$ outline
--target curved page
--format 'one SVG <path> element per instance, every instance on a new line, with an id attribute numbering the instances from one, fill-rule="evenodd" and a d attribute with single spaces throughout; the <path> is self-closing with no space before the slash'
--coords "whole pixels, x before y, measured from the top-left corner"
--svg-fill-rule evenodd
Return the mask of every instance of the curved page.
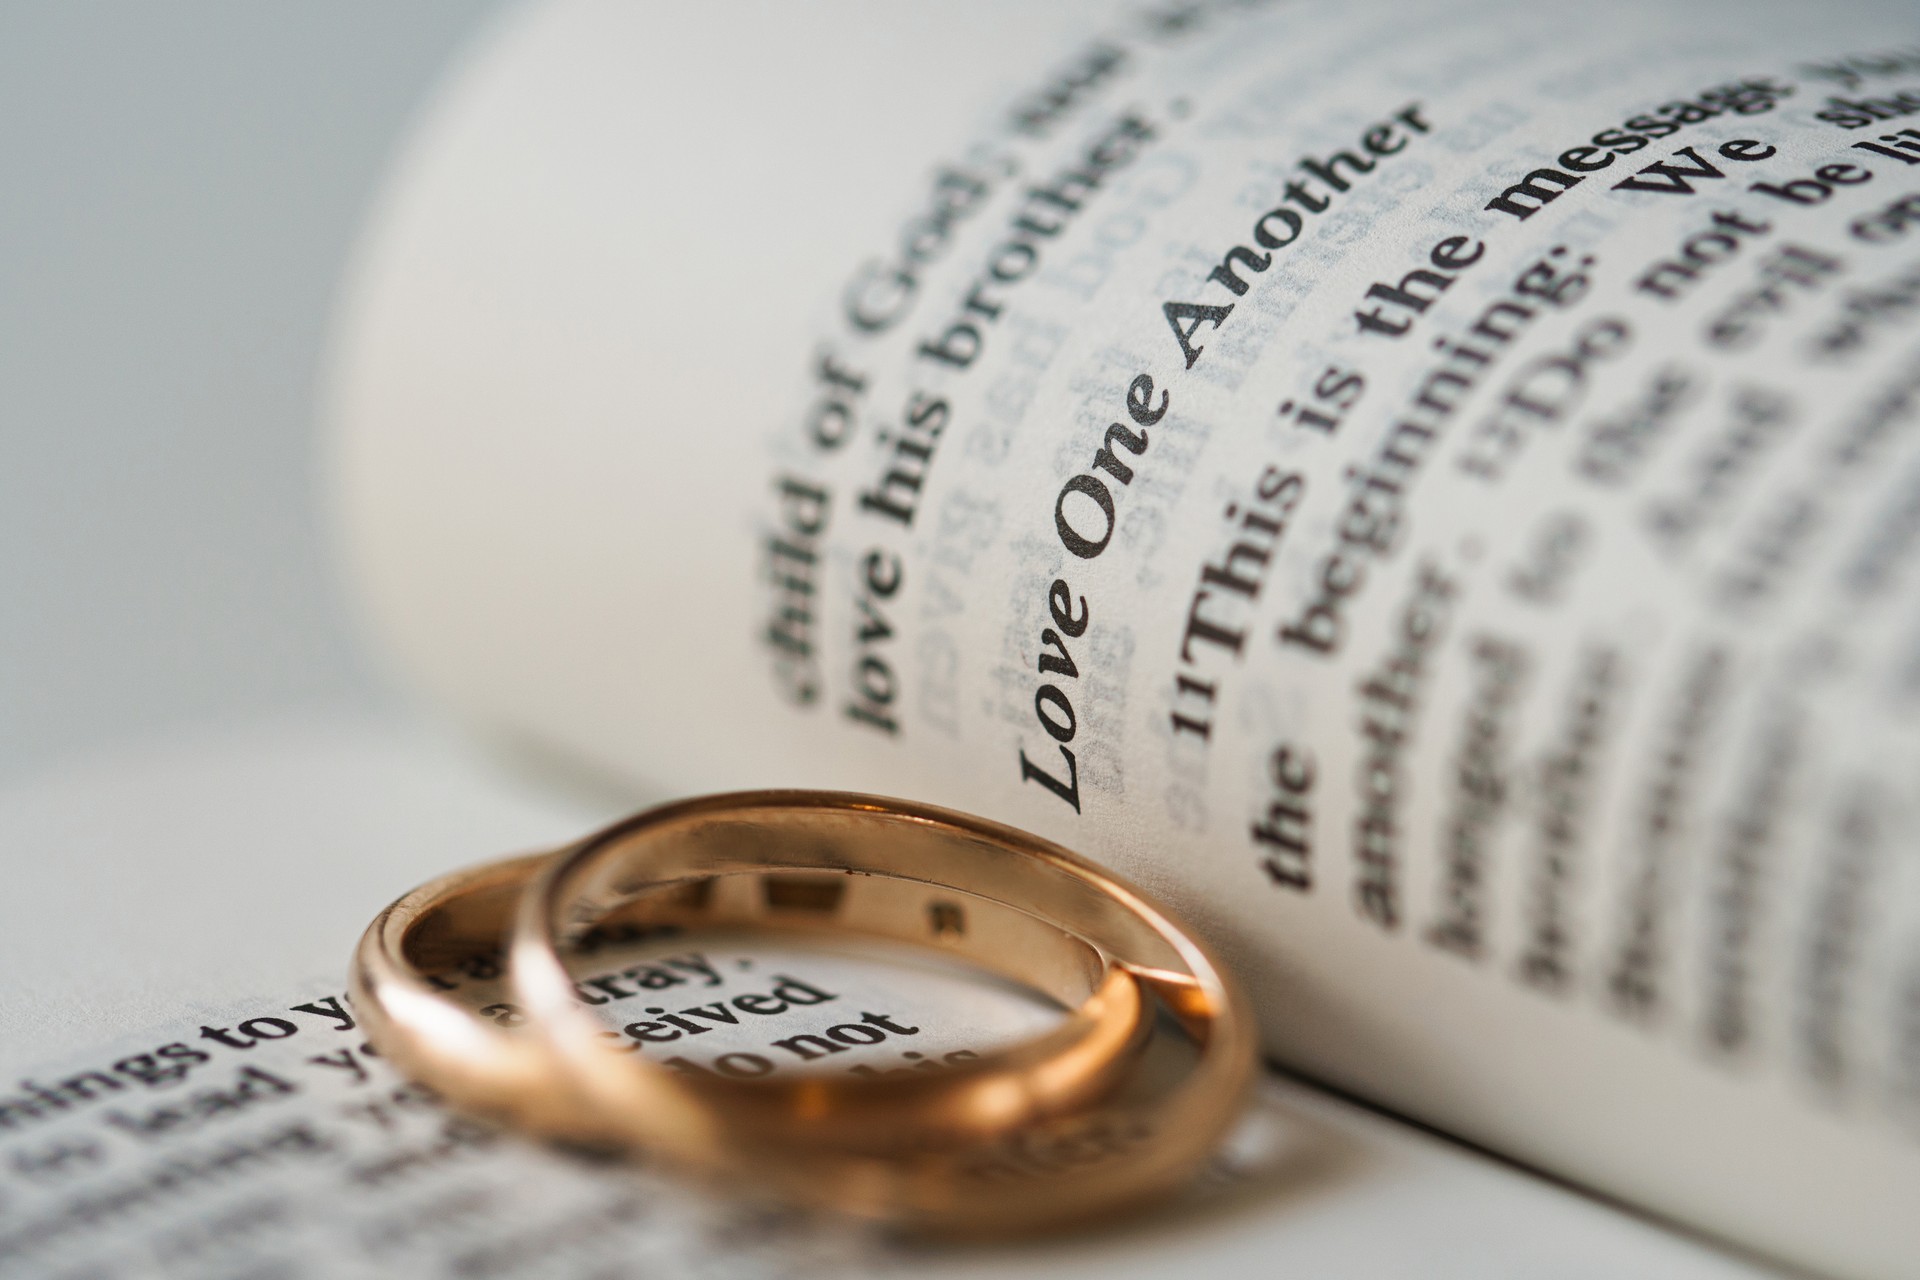
<path id="1" fill-rule="evenodd" d="M 855 5 L 675 14 L 561 3 L 525 15 L 476 57 L 420 133 L 373 225 L 347 309 L 331 411 L 341 525 L 366 612 L 401 665 L 471 722 L 609 774 L 680 788 L 821 783 L 933 799 L 1039 830 L 1163 890 L 1247 976 L 1278 1059 L 1475 1141 L 1783 1257 L 1844 1274 L 1896 1274 L 1920 1252 L 1910 1207 L 1920 1187 L 1920 869 L 1914 857 L 1920 654 L 1920 44 L 1910 6 L 1409 3 L 1170 5 L 1113 15 Z"/>

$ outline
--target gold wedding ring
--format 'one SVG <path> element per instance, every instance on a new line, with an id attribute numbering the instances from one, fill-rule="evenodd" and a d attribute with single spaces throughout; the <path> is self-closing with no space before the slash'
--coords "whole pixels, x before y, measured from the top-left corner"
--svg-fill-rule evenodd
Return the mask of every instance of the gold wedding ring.
<path id="1" fill-rule="evenodd" d="M 505 957 L 518 900 L 533 875 L 552 854 L 532 854 L 463 869 L 422 884 L 382 910 L 359 940 L 349 974 L 349 989 L 357 1017 L 376 1048 L 407 1076 L 428 1082 L 454 1105 L 524 1126 L 543 1136 L 578 1142 L 594 1142 L 604 1126 L 583 1104 L 541 1037 L 511 1033 L 501 1023 L 451 997 L 466 976 L 477 972 L 485 980 L 504 975 Z"/>
<path id="2" fill-rule="evenodd" d="M 363 938 L 353 971 L 354 998 L 377 1049 L 454 1100 L 545 1134 L 612 1143 L 811 1204 L 941 1231 L 1019 1231 L 1087 1217 L 1172 1189 L 1207 1157 L 1237 1112 L 1253 1068 L 1253 1043 L 1244 1003 L 1203 948 L 1136 891 L 1098 867 L 1026 833 L 930 806 L 847 794 L 787 791 L 709 797 L 655 808 L 557 852 L 459 872 L 421 887 L 386 909 Z M 622 1036 L 597 1024 L 563 958 L 612 929 L 673 927 L 846 934 L 925 946 L 1045 992 L 1071 1011 L 1052 1031 L 948 1070 L 870 1076 L 791 1074 L 744 1081 L 609 1050 Z M 498 950 L 514 911 L 509 969 L 521 1030 L 511 1034 L 454 1000 L 434 971 Z"/>

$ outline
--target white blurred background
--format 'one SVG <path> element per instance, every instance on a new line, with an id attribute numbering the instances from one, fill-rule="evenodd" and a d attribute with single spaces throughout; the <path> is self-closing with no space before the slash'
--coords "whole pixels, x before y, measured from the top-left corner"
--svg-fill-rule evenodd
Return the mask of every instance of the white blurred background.
<path id="1" fill-rule="evenodd" d="M 264 6 L 235 0 L 97 0 L 0 8 L 0 279 L 0 786 L 117 745 L 314 706 L 379 710 L 388 698 L 351 642 L 322 541 L 312 457 L 314 386 L 341 267 L 396 142 L 458 48 L 501 6 L 438 0 Z"/>

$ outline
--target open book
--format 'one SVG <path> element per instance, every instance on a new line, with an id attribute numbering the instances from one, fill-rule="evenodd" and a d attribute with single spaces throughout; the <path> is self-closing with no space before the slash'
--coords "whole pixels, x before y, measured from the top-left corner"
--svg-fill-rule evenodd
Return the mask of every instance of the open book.
<path id="1" fill-rule="evenodd" d="M 1440 1130 L 1766 1256 L 1837 1275 L 1891 1276 L 1920 1265 L 1920 568 L 1920 26 L 1909 4 L 1300 3 L 924 11 L 874 3 L 688 11 L 558 2 L 517 15 L 464 67 L 401 159 L 352 281 L 327 412 L 341 531 L 368 619 L 410 678 L 483 733 L 587 773 L 663 790 L 810 784 L 913 796 L 1035 829 L 1157 890 L 1220 949 L 1252 990 L 1275 1062 Z M 228 1023 L 246 1052 L 341 1025 L 320 989 Z M 429 1165 L 467 1150 L 443 1131 L 422 1140 Z M 235 1161 L 299 1160 L 298 1137 Z"/>
<path id="2" fill-rule="evenodd" d="M 938 23 L 858 5 L 688 17 L 567 3 L 535 11 L 473 64 L 407 158 L 360 262 L 331 406 L 341 522 L 370 619 L 409 673 L 473 724 L 590 768 L 677 789 L 813 783 L 932 799 L 1039 831 L 1155 888 L 1220 947 L 1251 988 L 1276 1060 L 1496 1151 L 1778 1257 L 1841 1273 L 1895 1275 L 1920 1258 L 1920 287 L 1920 25 L 1903 5 L 1393 3 L 1151 4 L 1107 13 Z"/>

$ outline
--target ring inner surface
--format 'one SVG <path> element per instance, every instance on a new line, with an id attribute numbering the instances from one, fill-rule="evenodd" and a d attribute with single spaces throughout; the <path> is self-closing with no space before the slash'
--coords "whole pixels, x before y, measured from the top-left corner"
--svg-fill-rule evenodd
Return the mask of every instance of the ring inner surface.
<path id="1" fill-rule="evenodd" d="M 846 898 L 830 892 L 846 879 L 740 874 L 672 884 L 636 897 L 571 943 L 565 954 L 580 1000 L 618 1048 L 652 1060 L 731 1079 L 837 1073 L 863 1077 L 958 1066 L 1045 1034 L 1097 987 L 1105 970 L 1097 950 L 1052 926 L 997 903 L 912 882 L 871 880 L 850 915 Z M 503 943 L 517 899 L 518 885 L 479 882 L 443 899 L 408 928 L 400 947 L 425 982 L 474 1015 L 514 1034 L 526 1027 L 506 985 Z"/>
<path id="2" fill-rule="evenodd" d="M 752 873 L 768 886 L 757 914 L 801 927 L 878 928 L 903 941 L 965 942 L 941 930 L 940 900 L 971 898 L 1010 907 L 1065 933 L 1095 942 L 1108 959 L 1176 976 L 1192 976 L 1186 959 L 1138 909 L 1086 877 L 1045 858 L 962 829 L 879 813 L 805 808 L 769 813 L 693 814 L 609 836 L 557 884 L 555 933 L 564 940 L 587 933 L 637 900 L 682 893 L 691 904 L 714 894 L 713 883 Z M 721 909 L 753 912 L 751 902 Z"/>

